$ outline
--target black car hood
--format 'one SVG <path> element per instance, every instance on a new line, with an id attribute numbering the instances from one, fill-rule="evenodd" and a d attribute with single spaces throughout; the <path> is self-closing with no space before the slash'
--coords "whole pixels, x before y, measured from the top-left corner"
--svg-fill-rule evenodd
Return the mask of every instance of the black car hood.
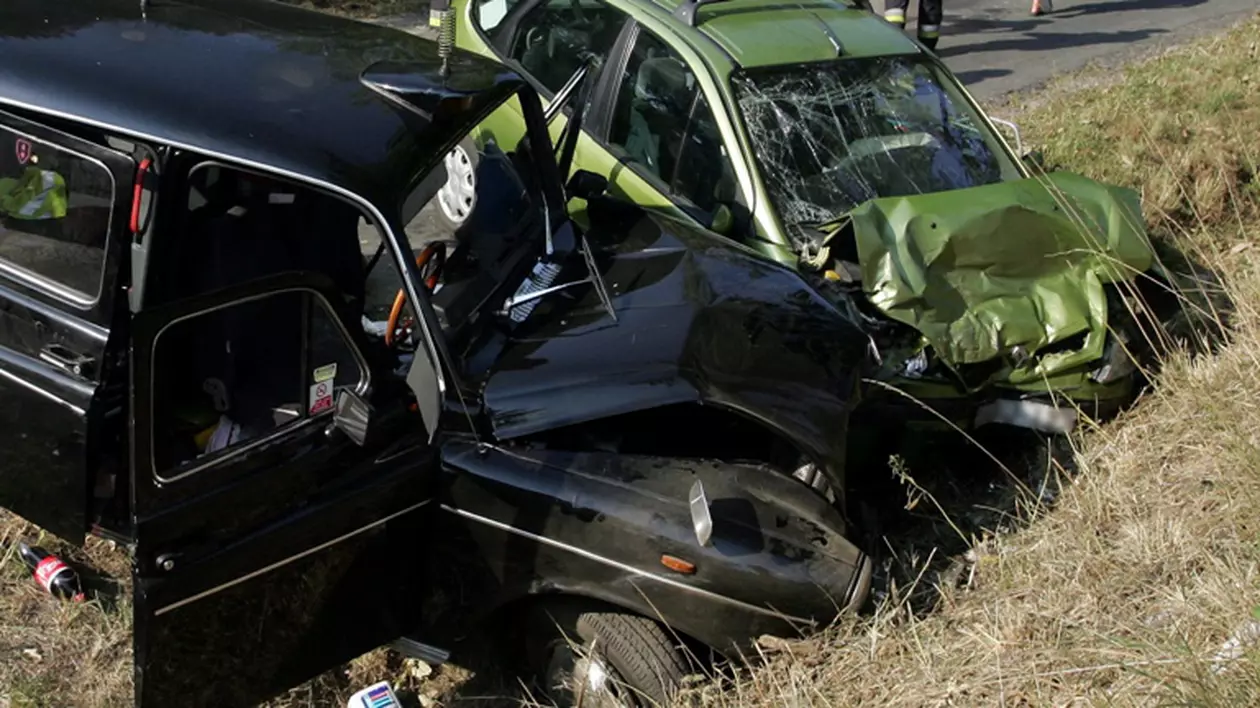
<path id="1" fill-rule="evenodd" d="M 791 270 L 765 260 L 714 235 L 634 208 L 594 201 L 589 207 L 592 244 L 617 317 L 614 322 L 592 286 L 583 286 L 548 296 L 523 325 L 511 333 L 484 388 L 484 399 L 497 439 L 508 439 L 576 423 L 676 403 L 697 401 L 725 406 L 773 426 L 806 450 L 833 460 L 843 451 L 843 438 L 859 381 L 869 370 L 869 340 L 854 317 L 822 297 Z"/>

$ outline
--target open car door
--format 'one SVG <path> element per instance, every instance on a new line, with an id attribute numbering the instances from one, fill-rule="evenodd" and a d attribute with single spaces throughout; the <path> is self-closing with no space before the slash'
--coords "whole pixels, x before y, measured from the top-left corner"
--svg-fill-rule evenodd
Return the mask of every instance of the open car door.
<path id="1" fill-rule="evenodd" d="M 436 480 L 436 458 L 419 414 L 410 410 L 404 382 L 376 378 L 363 353 L 366 344 L 357 322 L 340 310 L 332 283 L 312 274 L 284 274 L 219 290 L 139 314 L 134 320 L 133 379 L 133 484 L 136 698 L 139 706 L 251 706 L 417 628 L 428 514 Z"/>
<path id="2" fill-rule="evenodd" d="M 132 156 L 0 111 L 0 432 L 0 505 L 73 543 L 81 543 L 89 527 L 89 501 L 92 495 L 91 463 L 98 440 L 93 437 L 112 422 L 120 428 L 125 380 L 114 380 L 114 392 L 109 392 L 108 348 L 120 346 L 110 340 L 118 289 L 119 262 L 124 251 L 136 166 Z"/>

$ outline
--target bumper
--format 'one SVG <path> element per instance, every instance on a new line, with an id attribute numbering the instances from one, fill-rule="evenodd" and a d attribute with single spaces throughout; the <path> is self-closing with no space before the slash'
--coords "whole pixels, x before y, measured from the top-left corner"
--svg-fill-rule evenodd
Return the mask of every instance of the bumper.
<path id="1" fill-rule="evenodd" d="M 920 427 L 974 429 L 993 424 L 1004 424 L 1054 434 L 1071 432 L 1081 419 L 1105 419 L 1114 415 L 1131 400 L 1135 382 L 1132 377 L 1106 384 L 1089 383 L 1073 388 L 1047 391 L 1045 386 L 1032 391 L 1009 387 L 996 388 L 979 395 L 967 396 L 948 385 L 935 385 L 918 380 L 895 380 L 889 383 L 899 391 L 890 391 L 880 387 L 865 399 L 873 417 L 882 422 Z"/>

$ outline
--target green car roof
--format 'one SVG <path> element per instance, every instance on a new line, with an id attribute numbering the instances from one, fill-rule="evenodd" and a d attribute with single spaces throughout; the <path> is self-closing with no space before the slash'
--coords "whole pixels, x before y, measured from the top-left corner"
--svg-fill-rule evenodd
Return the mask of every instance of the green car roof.
<path id="1" fill-rule="evenodd" d="M 840 2 L 803 2 L 789 5 L 779 0 L 724 0 L 703 5 L 696 10 L 696 28 L 689 31 L 681 21 L 674 26 L 684 37 L 691 33 L 701 34 L 715 42 L 740 66 L 746 68 L 809 62 L 845 57 L 881 56 L 916 52 L 918 48 L 908 37 L 877 15 Z M 673 13 L 680 4 L 677 0 L 648 0 L 667 12 Z M 705 44 L 695 37 L 692 42 L 702 52 Z"/>

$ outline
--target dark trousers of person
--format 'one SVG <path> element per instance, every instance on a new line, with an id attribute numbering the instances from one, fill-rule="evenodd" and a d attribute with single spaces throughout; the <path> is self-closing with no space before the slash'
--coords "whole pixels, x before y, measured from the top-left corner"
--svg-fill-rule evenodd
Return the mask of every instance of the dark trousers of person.
<path id="1" fill-rule="evenodd" d="M 919 9 L 917 31 L 918 40 L 930 49 L 935 50 L 940 34 L 940 30 L 943 14 L 942 0 L 919 0 Z M 910 0 L 886 0 L 884 15 L 885 20 L 901 29 L 906 26 L 906 14 Z"/>

